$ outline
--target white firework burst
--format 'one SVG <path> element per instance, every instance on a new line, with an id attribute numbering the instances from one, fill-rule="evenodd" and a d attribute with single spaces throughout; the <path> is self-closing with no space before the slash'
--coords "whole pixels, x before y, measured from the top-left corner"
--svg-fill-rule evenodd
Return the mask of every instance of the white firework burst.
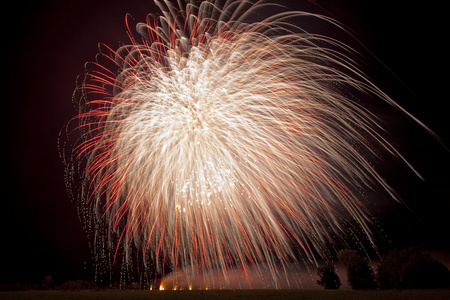
<path id="1" fill-rule="evenodd" d="M 79 203 L 84 215 L 107 229 L 100 243 L 122 245 L 125 253 L 130 257 L 132 248 L 138 248 L 145 260 L 165 261 L 177 268 L 192 267 L 223 270 L 225 275 L 230 268 L 265 263 L 273 268 L 299 258 L 298 245 L 307 259 L 314 261 L 316 255 L 326 256 L 328 245 L 345 241 L 351 234 L 348 228 L 357 227 L 372 241 L 370 218 L 356 191 L 377 186 L 395 195 L 370 162 L 377 156 L 376 149 L 383 149 L 401 158 L 382 136 L 379 121 L 357 98 L 373 101 L 384 101 L 400 109 L 393 101 L 368 80 L 358 68 L 350 48 L 332 38 L 308 33 L 286 21 L 293 18 L 311 17 L 339 27 L 336 22 L 326 17 L 302 12 L 283 11 L 257 22 L 246 22 L 254 13 L 276 5 L 241 1 L 228 1 L 223 4 L 210 0 L 198 4 L 188 3 L 184 9 L 181 2 L 155 1 L 164 15 L 156 19 L 149 17 L 146 23 L 137 25 L 139 39 L 130 35 L 131 44 L 102 55 L 114 66 L 98 63 L 87 73 L 80 89 L 82 93 L 78 131 L 83 135 L 68 166 L 79 164 L 84 180 Z M 68 167 L 69 175 L 74 172 L 74 167 Z"/>

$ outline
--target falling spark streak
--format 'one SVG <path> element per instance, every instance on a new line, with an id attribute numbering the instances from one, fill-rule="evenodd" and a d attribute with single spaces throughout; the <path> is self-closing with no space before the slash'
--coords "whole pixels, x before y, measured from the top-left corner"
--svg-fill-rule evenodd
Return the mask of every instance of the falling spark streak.
<path id="1" fill-rule="evenodd" d="M 385 101 L 414 119 L 367 79 L 352 58 L 352 49 L 332 38 L 308 33 L 286 21 L 296 17 L 315 18 L 342 29 L 338 23 L 326 17 L 302 12 L 287 11 L 273 15 L 260 22 L 244 22 L 256 12 L 276 5 L 241 1 L 228 1 L 223 6 L 212 0 L 195 5 L 189 2 L 184 9 L 168 1 L 155 1 L 164 16 L 137 25 L 138 37 L 128 34 L 132 44 L 120 47 L 117 51 L 105 46 L 109 54 L 101 53 L 75 94 L 82 92 L 76 132 L 82 133 L 71 158 L 66 158 L 69 181 L 79 169 L 83 180 L 78 203 L 86 220 L 107 228 L 107 237 L 95 239 L 94 243 L 106 243 L 117 254 L 121 244 L 126 257 L 132 256 L 132 248 L 140 249 L 143 261 L 156 261 L 159 271 L 167 261 L 175 268 L 195 267 L 223 270 L 225 277 L 229 269 L 265 263 L 273 268 L 298 259 L 298 245 L 308 260 L 314 262 L 317 255 L 326 256 L 325 246 L 347 240 L 349 236 L 348 228 L 357 225 L 373 244 L 369 214 L 355 191 L 380 186 L 395 198 L 395 194 L 370 163 L 377 155 L 376 149 L 383 149 L 403 160 L 400 155 L 381 135 L 383 130 L 377 119 L 354 95 L 360 95 L 372 101 Z"/>

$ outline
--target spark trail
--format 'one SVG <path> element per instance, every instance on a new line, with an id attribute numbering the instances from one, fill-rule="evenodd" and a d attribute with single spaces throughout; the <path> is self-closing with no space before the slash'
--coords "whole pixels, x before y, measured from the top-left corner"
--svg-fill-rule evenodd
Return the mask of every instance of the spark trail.
<path id="1" fill-rule="evenodd" d="M 366 78 L 352 57 L 352 49 L 332 38 L 304 31 L 287 20 L 301 18 L 317 20 L 340 28 L 338 23 L 324 16 L 284 10 L 257 22 L 245 22 L 256 16 L 255 12 L 280 7 L 260 2 L 228 1 L 224 4 L 211 0 L 195 5 L 193 0 L 184 8 L 180 2 L 155 1 L 163 15 L 157 18 L 149 16 L 146 22 L 137 25 L 137 37 L 128 28 L 130 43 L 115 50 L 108 47 L 90 67 L 76 93 L 80 99 L 76 133 L 81 136 L 73 150 L 73 155 L 66 157 L 68 181 L 71 186 L 78 173 L 82 179 L 81 189 L 75 193 L 82 215 L 96 235 L 94 242 L 116 253 L 123 252 L 128 259 L 137 248 L 142 260 L 157 262 L 158 269 L 168 262 L 174 269 L 189 267 L 223 271 L 224 277 L 233 268 L 246 268 L 264 263 L 274 270 L 301 257 L 314 262 L 317 256 L 326 257 L 328 245 L 347 241 L 352 231 L 359 231 L 373 243 L 370 217 L 357 190 L 377 187 L 396 196 L 372 165 L 378 148 L 402 159 L 400 155 L 384 138 L 381 124 L 358 97 L 375 102 L 386 102 L 401 110 L 394 102 Z"/>

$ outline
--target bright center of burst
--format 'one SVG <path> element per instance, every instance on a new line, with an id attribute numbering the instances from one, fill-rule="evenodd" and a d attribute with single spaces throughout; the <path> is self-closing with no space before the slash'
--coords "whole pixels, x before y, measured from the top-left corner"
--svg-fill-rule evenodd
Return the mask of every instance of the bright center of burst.
<path id="1" fill-rule="evenodd" d="M 236 100 L 229 97 L 226 90 L 225 83 L 221 80 L 220 69 L 201 49 L 193 48 L 188 58 L 181 57 L 169 50 L 168 61 L 170 69 L 167 74 L 161 73 L 154 85 L 158 90 L 155 102 L 154 90 L 150 90 L 147 96 L 151 99 L 150 114 L 155 115 L 149 128 L 153 131 L 158 127 L 159 148 L 161 152 L 161 159 L 176 161 L 176 168 L 168 174 L 174 186 L 175 196 L 174 207 L 177 211 L 185 213 L 189 210 L 201 207 L 205 208 L 213 203 L 222 205 L 225 210 L 233 206 L 236 185 L 235 184 L 236 154 L 231 153 L 227 146 L 233 138 L 229 130 L 236 125 L 236 119 L 240 117 L 232 103 Z M 172 164 L 167 162 L 168 166 Z"/>

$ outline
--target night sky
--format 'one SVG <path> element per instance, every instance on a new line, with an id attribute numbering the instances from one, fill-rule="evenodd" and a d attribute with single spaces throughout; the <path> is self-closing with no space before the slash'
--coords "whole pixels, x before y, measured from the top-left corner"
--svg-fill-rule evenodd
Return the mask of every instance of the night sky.
<path id="1" fill-rule="evenodd" d="M 148 12 L 158 12 L 151 1 L 115 1 L 78 0 L 74 1 L 37 1 L 27 4 L 17 1 L 4 11 L 2 51 L 3 55 L 3 136 L 6 140 L 2 145 L 2 214 L 1 221 L 2 234 L 0 283 L 15 282 L 40 282 L 45 274 L 64 279 L 90 278 L 90 255 L 87 241 L 75 209 L 65 190 L 64 167 L 59 156 L 58 143 L 59 132 L 77 112 L 71 101 L 77 75 L 84 73 L 84 63 L 94 59 L 99 41 L 117 49 L 119 42 L 128 43 L 124 18 L 127 12 L 138 21 L 144 21 Z M 317 0 L 319 7 L 307 2 L 288 6 L 297 9 L 323 13 L 344 23 L 358 38 L 384 65 L 372 58 L 368 58 L 370 68 L 367 73 L 376 84 L 402 106 L 423 122 L 441 138 L 443 144 L 450 148 L 450 129 L 448 124 L 449 78 L 447 29 L 442 8 L 429 2 L 391 1 L 359 1 L 355 0 L 329 1 Z M 414 245 L 421 246 L 450 260 L 449 224 L 450 198 L 450 153 L 433 138 L 410 121 L 399 121 L 392 131 L 393 143 L 426 179 L 423 183 L 407 170 L 399 170 L 397 164 L 383 166 L 386 178 L 398 191 L 410 210 L 398 205 L 382 205 L 373 213 L 382 223 L 391 243 L 381 242 L 384 248 Z"/>

